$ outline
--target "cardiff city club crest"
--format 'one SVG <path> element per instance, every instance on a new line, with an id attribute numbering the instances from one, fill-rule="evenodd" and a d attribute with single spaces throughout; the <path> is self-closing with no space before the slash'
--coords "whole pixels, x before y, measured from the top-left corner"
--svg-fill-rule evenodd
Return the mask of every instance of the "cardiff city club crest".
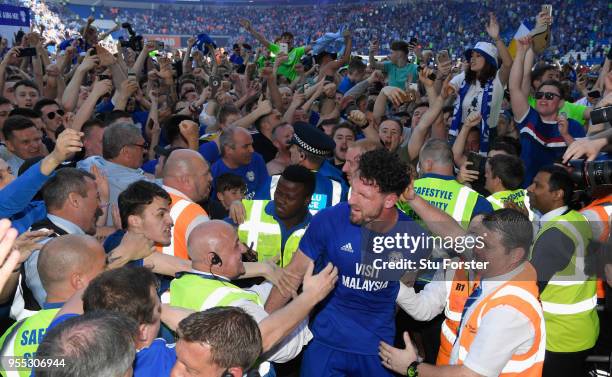
<path id="1" fill-rule="evenodd" d="M 246 178 L 251 182 L 253 182 L 255 179 L 255 175 L 253 171 L 248 171 L 246 174 Z"/>

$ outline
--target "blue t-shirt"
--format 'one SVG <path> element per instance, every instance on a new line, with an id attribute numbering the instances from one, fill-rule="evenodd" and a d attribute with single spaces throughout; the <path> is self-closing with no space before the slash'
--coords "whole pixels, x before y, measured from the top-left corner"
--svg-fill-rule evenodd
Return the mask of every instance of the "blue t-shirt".
<path id="1" fill-rule="evenodd" d="M 335 287 L 322 304 L 321 310 L 315 317 L 310 326 L 316 341 L 334 349 L 355 354 L 370 355 L 378 355 L 378 343 L 382 340 L 393 345 L 395 331 L 395 315 L 396 299 L 399 292 L 399 281 L 385 281 L 385 275 L 374 276 L 371 269 L 364 269 L 364 262 L 373 254 L 367 240 L 372 238 L 365 228 L 352 224 L 349 219 L 350 209 L 348 203 L 341 203 L 335 206 L 322 210 L 314 216 L 300 243 L 299 248 L 304 254 L 314 261 L 318 271 L 330 262 L 338 268 L 339 279 Z M 424 235 L 424 229 L 398 210 L 399 221 L 389 235 L 399 231 L 411 235 Z M 403 254 L 403 258 L 417 261 L 428 256 L 429 250 L 421 249 L 414 253 Z M 389 258 L 390 253 L 380 254 L 382 259 Z M 406 270 L 399 270 L 401 275 Z"/>
<path id="2" fill-rule="evenodd" d="M 166 377 L 170 376 L 170 372 L 176 361 L 176 352 L 173 344 L 167 344 L 164 339 L 159 338 L 154 340 L 150 346 L 137 351 L 134 363 L 134 377 L 138 376 L 147 377 L 151 376 Z M 80 314 L 68 313 L 55 318 L 48 327 L 46 333 L 53 328 L 71 318 L 78 317 Z"/>
<path id="3" fill-rule="evenodd" d="M 175 344 L 169 344 L 163 339 L 159 338 L 154 340 L 150 346 L 142 349 L 137 352 L 134 364 L 134 377 L 146 377 L 151 376 L 168 377 L 176 361 L 176 355 Z"/>
<path id="4" fill-rule="evenodd" d="M 338 87 L 337 91 L 343 94 L 347 92 L 356 85 L 356 83 L 351 81 L 347 74 L 342 80 L 338 86 Z"/>
<path id="5" fill-rule="evenodd" d="M 242 177 L 247 187 L 247 192 L 244 199 L 253 199 L 258 189 L 265 185 L 269 177 L 267 170 L 266 165 L 262 156 L 256 152 L 254 152 L 250 163 L 234 169 L 229 169 L 221 158 L 212 165 L 211 172 L 213 179 L 213 187 L 216 187 L 216 178 L 223 174 L 228 173 Z M 210 197 L 216 198 L 216 190 L 212 191 Z"/>
<path id="6" fill-rule="evenodd" d="M 218 160 L 221 158 L 221 154 L 217 145 L 214 141 L 209 141 L 199 146 L 199 152 L 210 165 L 214 164 Z"/>
<path id="7" fill-rule="evenodd" d="M 543 167 L 547 165 L 553 164 L 556 160 L 561 158 L 567 147 L 562 137 L 559 132 L 557 122 L 547 122 L 542 120 L 538 112 L 534 109 L 530 107 L 528 113 L 522 121 L 517 123 L 517 127 L 520 133 L 521 149 L 521 158 L 525 164 L 525 177 L 523 183 L 524 188 L 530 185 L 538 171 Z M 571 136 L 575 138 L 584 137 L 585 133 L 584 127 L 572 119 L 568 119 L 569 125 L 568 130 Z"/>

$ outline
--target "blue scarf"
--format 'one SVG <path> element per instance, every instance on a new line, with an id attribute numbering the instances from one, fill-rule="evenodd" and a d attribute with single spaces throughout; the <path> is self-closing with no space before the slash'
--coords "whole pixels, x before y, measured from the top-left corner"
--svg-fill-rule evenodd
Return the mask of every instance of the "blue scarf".
<path id="1" fill-rule="evenodd" d="M 483 98 L 481 102 L 481 111 L 480 111 L 482 118 L 480 128 L 480 153 L 486 155 L 489 150 L 489 127 L 487 123 L 490 114 L 494 84 L 493 86 L 494 77 L 485 83 Z M 471 86 L 464 80 L 459 91 L 459 100 L 455 106 L 453 118 L 449 132 L 452 137 L 451 139 L 452 143 L 462 128 L 462 107 L 465 97 Z"/>

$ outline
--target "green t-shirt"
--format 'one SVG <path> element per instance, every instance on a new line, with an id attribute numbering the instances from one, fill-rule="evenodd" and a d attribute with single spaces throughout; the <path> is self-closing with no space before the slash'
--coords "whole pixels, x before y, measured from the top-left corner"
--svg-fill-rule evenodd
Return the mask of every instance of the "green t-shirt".
<path id="1" fill-rule="evenodd" d="M 568 118 L 572 119 L 578 122 L 582 125 L 585 126 L 584 112 L 588 107 L 583 105 L 567 102 L 569 101 L 564 101 L 564 105 L 559 111 L 559 113 L 564 112 L 567 114 Z M 528 102 L 531 107 L 535 109 L 536 107 L 536 101 L 533 96 L 529 95 Z"/>
<path id="2" fill-rule="evenodd" d="M 296 64 L 300 61 L 301 57 L 305 54 L 305 46 L 302 46 L 293 48 L 289 53 L 287 61 L 279 66 L 277 72 L 292 81 L 298 76 L 294 68 Z M 271 43 L 268 48 L 275 55 L 281 52 L 280 47 L 281 46 Z"/>
<path id="3" fill-rule="evenodd" d="M 389 85 L 405 90 L 405 83 L 409 75 L 411 74 L 413 84 L 418 79 L 417 68 L 417 64 L 407 64 L 403 67 L 399 67 L 394 64 L 390 61 L 383 62 L 383 71 L 387 73 L 388 77 Z"/>

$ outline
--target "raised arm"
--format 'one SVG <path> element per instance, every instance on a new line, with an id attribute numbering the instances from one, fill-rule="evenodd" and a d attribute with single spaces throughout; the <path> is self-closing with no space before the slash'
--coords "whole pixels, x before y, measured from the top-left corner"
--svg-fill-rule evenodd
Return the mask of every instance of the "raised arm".
<path id="1" fill-rule="evenodd" d="M 503 41 L 499 36 L 500 32 L 500 27 L 494 14 L 490 12 L 489 22 L 486 27 L 486 30 L 490 37 L 494 40 L 500 56 L 502 61 L 502 65 L 499 71 L 499 78 L 501 82 L 504 87 L 507 83 L 509 78 L 510 72 L 512 65 L 512 58 L 508 49 Z"/>
<path id="2" fill-rule="evenodd" d="M 99 57 L 90 55 L 92 50 L 89 50 L 86 57 L 83 60 L 77 67 L 69 83 L 66 88 L 62 97 L 62 104 L 65 111 L 73 111 L 76 107 L 76 106 L 81 85 L 88 72 L 98 66 L 100 61 Z"/>
<path id="3" fill-rule="evenodd" d="M 475 127 L 476 125 L 480 124 L 482 118 L 480 113 L 471 113 L 466 119 L 452 147 L 454 161 L 456 166 L 462 166 L 467 159 L 464 153 L 466 140 L 471 128 Z"/>
<path id="4" fill-rule="evenodd" d="M 428 110 L 424 113 L 416 127 L 413 130 L 407 147 L 410 160 L 415 160 L 418 156 L 421 148 L 424 143 L 429 130 L 442 110 L 448 91 L 447 89 L 450 78 L 450 75 L 444 80 L 440 96 L 435 93 L 434 82 L 427 77 L 431 74 L 430 68 L 424 68 L 419 74 L 419 79 L 425 87 L 427 92 L 427 96 L 430 98 Z"/>
<path id="5" fill-rule="evenodd" d="M 524 118 L 529 110 L 529 106 L 527 96 L 522 91 L 520 84 L 522 81 L 525 56 L 530 45 L 531 41 L 530 37 L 523 37 L 518 40 L 516 56 L 512 66 L 510 75 L 509 88 L 511 100 L 511 105 L 514 115 L 514 120 L 519 120 Z"/>
<path id="6" fill-rule="evenodd" d="M 271 43 L 261 34 L 254 29 L 253 29 L 252 25 L 250 21 L 246 19 L 242 19 L 239 21 L 240 25 L 256 39 L 266 48 L 270 48 L 269 47 Z"/>
<path id="7" fill-rule="evenodd" d="M 185 54 L 184 53 L 182 64 L 183 74 L 190 73 L 191 73 L 192 70 L 191 51 L 196 41 L 197 40 L 193 37 L 189 37 L 187 44 L 187 48 Z"/>
<path id="8" fill-rule="evenodd" d="M 383 65 L 379 63 L 377 63 L 375 57 L 375 53 L 379 51 L 379 44 L 377 40 L 375 40 L 370 44 L 369 51 L 369 57 L 368 62 L 370 67 L 375 70 L 381 70 L 383 69 Z"/>
<path id="9" fill-rule="evenodd" d="M 103 80 L 101 81 L 96 81 L 93 85 L 93 87 L 87 99 L 83 103 L 76 114 L 72 122 L 69 126 L 69 128 L 80 131 L 85 122 L 91 118 L 94 112 L 96 104 L 101 97 L 112 91 L 112 84 L 111 80 Z"/>

